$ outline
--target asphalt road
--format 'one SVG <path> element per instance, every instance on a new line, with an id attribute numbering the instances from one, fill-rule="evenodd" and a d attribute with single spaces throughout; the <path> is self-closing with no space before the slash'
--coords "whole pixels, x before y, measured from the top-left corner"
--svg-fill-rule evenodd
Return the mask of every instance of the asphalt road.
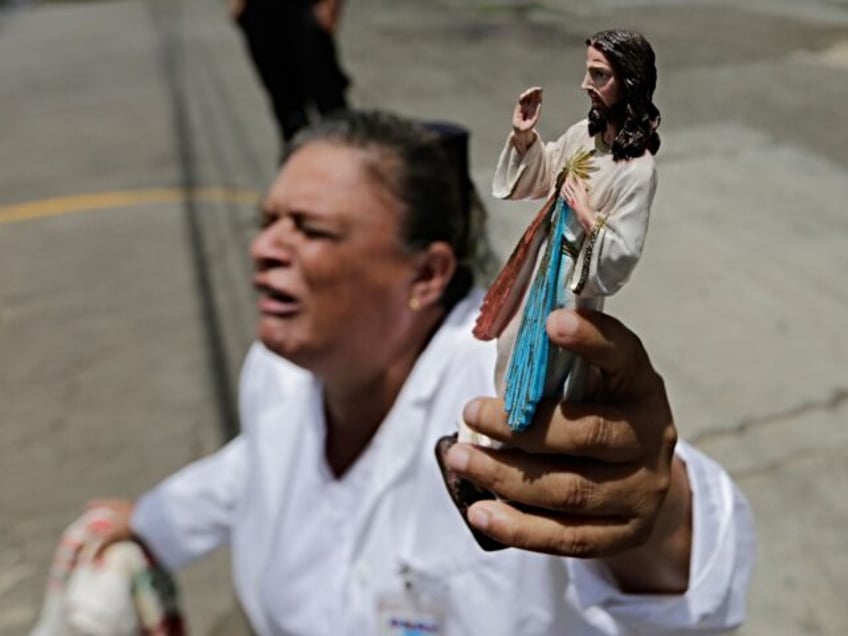
<path id="1" fill-rule="evenodd" d="M 639 333 L 667 382 L 681 433 L 727 466 L 755 506 L 760 544 L 746 635 L 848 634 L 848 504 L 842 494 L 848 487 L 848 342 L 844 334 L 848 308 L 848 221 L 844 203 L 848 198 L 848 1 L 752 0 L 746 3 L 670 0 L 591 1 L 361 0 L 346 7 L 340 38 L 341 53 L 354 80 L 353 103 L 461 122 L 472 130 L 472 174 L 484 194 L 507 128 L 514 97 L 527 85 L 545 86 L 542 134 L 552 137 L 585 112 L 585 98 L 578 90 L 586 34 L 620 24 L 646 32 L 657 50 L 660 80 L 656 98 L 663 115 L 660 180 L 646 252 L 631 282 L 607 307 Z M 88 498 L 108 494 L 134 496 L 183 464 L 217 447 L 233 430 L 233 382 L 253 328 L 246 248 L 255 224 L 255 202 L 272 175 L 277 149 L 269 112 L 223 4 L 194 0 L 30 3 L 0 16 L 0 361 L 0 634 L 25 634 L 39 608 L 53 543 Z M 219 555 L 182 576 L 190 619 L 197 634 L 235 634 L 225 555 Z M 535 206 L 487 201 L 493 243 L 501 255 L 509 250 Z"/>

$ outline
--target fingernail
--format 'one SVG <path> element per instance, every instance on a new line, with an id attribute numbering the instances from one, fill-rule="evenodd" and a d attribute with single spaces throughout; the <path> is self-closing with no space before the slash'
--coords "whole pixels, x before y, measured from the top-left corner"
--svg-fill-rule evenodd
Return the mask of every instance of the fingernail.
<path id="1" fill-rule="evenodd" d="M 468 449 L 463 444 L 454 444 L 448 451 L 445 458 L 446 465 L 451 469 L 458 472 L 464 472 L 468 465 L 470 457 Z"/>
<path id="2" fill-rule="evenodd" d="M 480 400 L 475 399 L 465 405 L 463 412 L 463 420 L 467 423 L 476 423 L 481 406 Z"/>
<path id="3" fill-rule="evenodd" d="M 552 326 L 557 333 L 562 336 L 569 336 L 573 335 L 577 332 L 579 324 L 579 320 L 576 314 L 569 310 L 562 310 L 552 313 L 551 318 Z"/>
<path id="4" fill-rule="evenodd" d="M 468 516 L 469 523 L 480 530 L 486 530 L 490 523 L 492 516 L 491 512 L 485 508 L 480 506 L 473 506 L 469 509 Z"/>

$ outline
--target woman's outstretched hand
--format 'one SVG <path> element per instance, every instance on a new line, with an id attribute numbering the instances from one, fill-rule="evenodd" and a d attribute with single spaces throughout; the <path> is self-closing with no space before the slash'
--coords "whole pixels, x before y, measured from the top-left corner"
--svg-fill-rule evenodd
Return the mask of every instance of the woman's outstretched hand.
<path id="1" fill-rule="evenodd" d="M 463 419 L 473 429 L 506 445 L 498 450 L 456 443 L 445 456 L 450 470 L 504 499 L 475 502 L 467 511 L 470 524 L 504 545 L 563 556 L 605 559 L 623 588 L 635 592 L 680 592 L 686 590 L 691 542 L 691 495 L 684 464 L 673 457 L 677 434 L 661 376 L 653 368 L 640 339 L 617 320 L 603 313 L 557 310 L 548 318 L 547 331 L 553 343 L 584 358 L 593 367 L 584 401 L 541 404 L 532 425 L 525 432 L 510 431 L 501 400 L 481 398 L 468 404 Z"/>

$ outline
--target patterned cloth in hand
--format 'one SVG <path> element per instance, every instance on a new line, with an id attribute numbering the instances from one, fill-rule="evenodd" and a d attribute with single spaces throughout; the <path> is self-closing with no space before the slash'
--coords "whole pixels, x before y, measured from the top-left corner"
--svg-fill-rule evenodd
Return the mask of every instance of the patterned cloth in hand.
<path id="1" fill-rule="evenodd" d="M 106 548 L 98 558 L 93 558 L 101 541 L 99 534 L 112 523 L 111 512 L 103 508 L 90 510 L 70 525 L 62 535 L 51 566 L 45 599 L 36 625 L 30 636 L 183 636 L 188 632 L 180 610 L 176 586 L 170 573 L 162 568 L 141 544 L 131 541 L 117 542 Z"/>

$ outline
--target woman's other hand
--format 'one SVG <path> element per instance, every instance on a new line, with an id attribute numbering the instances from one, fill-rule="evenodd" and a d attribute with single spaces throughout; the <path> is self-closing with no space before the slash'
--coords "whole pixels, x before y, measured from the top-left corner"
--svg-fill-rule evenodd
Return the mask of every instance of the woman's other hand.
<path id="1" fill-rule="evenodd" d="M 134 502 L 126 499 L 109 498 L 90 501 L 86 506 L 87 510 L 101 509 L 109 512 L 104 518 L 96 520 L 90 529 L 100 537 L 101 541 L 95 556 L 100 556 L 108 546 L 117 542 L 136 539 L 131 527 L 131 519 L 134 508 Z"/>

